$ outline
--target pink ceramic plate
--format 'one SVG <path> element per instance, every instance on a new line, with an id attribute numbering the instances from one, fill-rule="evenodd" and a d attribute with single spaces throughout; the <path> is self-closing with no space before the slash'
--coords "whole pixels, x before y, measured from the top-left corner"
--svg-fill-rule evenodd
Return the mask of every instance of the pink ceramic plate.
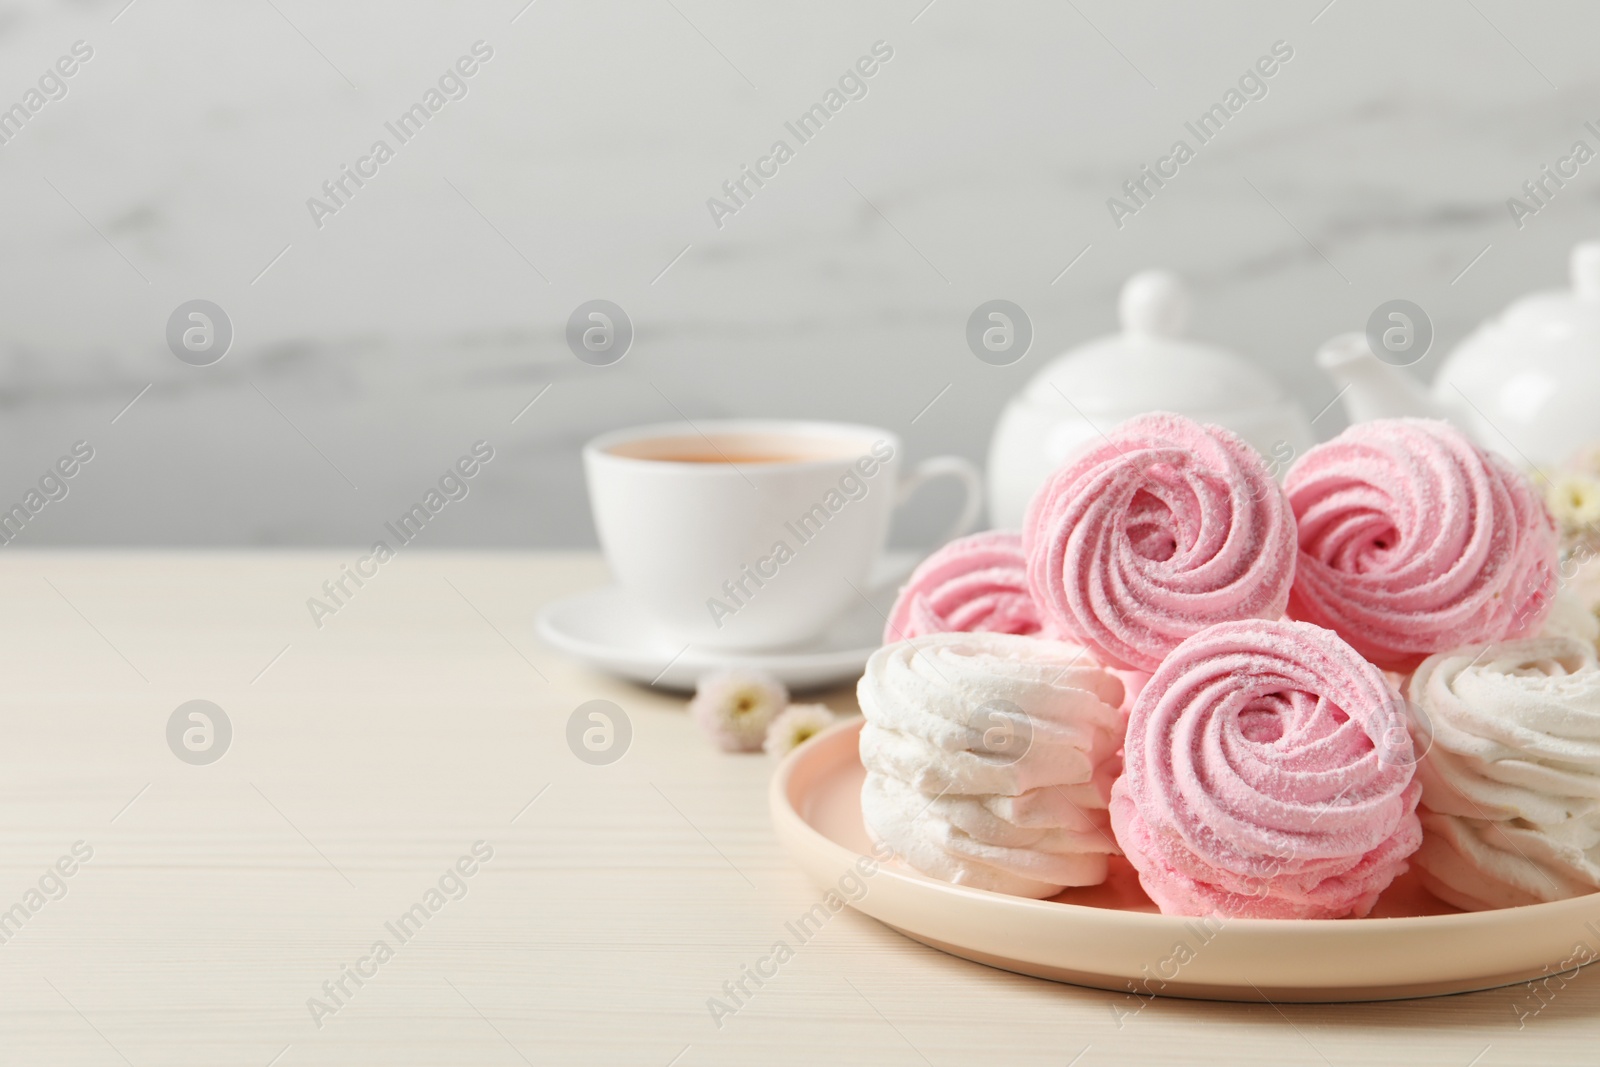
<path id="1" fill-rule="evenodd" d="M 800 747 L 779 766 L 770 788 L 770 804 L 778 838 L 801 867 L 860 911 L 929 946 L 984 964 L 1038 977 L 1121 992 L 1223 1000 L 1333 1002 L 1430 996 L 1485 989 L 1571 971 L 1600 955 L 1600 893 L 1556 903 L 1464 914 L 1432 898 L 1409 878 L 1402 878 L 1382 897 L 1374 917 L 1357 920 L 1199 920 L 1160 915 L 1139 887 L 1131 868 L 1118 860 L 1107 883 L 1040 902 L 934 881 L 892 861 L 864 879 L 865 892 L 848 892 L 858 883 L 840 878 L 871 851 L 858 803 L 865 772 L 858 758 L 859 720 L 837 726 Z"/>

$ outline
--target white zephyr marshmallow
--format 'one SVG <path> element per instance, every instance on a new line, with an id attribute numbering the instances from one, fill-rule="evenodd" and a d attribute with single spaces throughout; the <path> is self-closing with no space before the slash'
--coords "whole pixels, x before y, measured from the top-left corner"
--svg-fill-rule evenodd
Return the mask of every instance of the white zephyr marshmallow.
<path id="1" fill-rule="evenodd" d="M 1422 713 L 1422 729 L 1432 735 L 1432 746 L 1418 766 L 1424 843 L 1413 859 L 1430 891 L 1449 903 L 1473 911 L 1569 898 L 1600 889 L 1600 669 L 1594 645 L 1577 637 L 1547 636 L 1462 649 L 1430 657 L 1417 670 L 1410 683 L 1409 696 Z"/>
<path id="2" fill-rule="evenodd" d="M 868 832 L 920 872 L 958 884 L 1029 897 L 1051 897 L 1065 886 L 1098 884 L 1106 876 L 1106 855 L 1116 853 L 1106 810 L 1111 783 L 1119 772 L 1125 719 L 1117 709 L 1123 699 L 1123 684 L 1074 646 L 1037 638 L 987 633 L 943 633 L 886 646 L 871 657 L 857 691 L 866 719 L 859 746 L 868 773 L 861 800 Z"/>

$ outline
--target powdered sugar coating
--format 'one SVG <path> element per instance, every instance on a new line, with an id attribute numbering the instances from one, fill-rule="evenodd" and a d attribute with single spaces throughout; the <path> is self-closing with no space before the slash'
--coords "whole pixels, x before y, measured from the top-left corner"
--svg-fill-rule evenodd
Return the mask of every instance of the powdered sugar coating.
<path id="1" fill-rule="evenodd" d="M 900 859 L 925 874 L 961 885 L 1021 896 L 1049 897 L 1068 885 L 1090 885 L 1105 880 L 1107 855 L 1115 852 L 1106 811 L 1110 787 L 1121 769 L 1117 754 L 1123 737 L 1122 684 L 1078 648 L 1052 641 L 996 633 L 944 633 L 883 646 L 869 660 L 857 692 L 866 721 L 860 735 L 860 755 L 867 774 L 862 793 L 863 819 L 872 840 L 889 845 Z"/>
<path id="2" fill-rule="evenodd" d="M 1019 795 L 1029 790 L 1088 781 L 1120 747 L 1124 726 L 1117 709 L 1123 698 L 1123 684 L 1078 648 L 1056 642 L 1012 635 L 959 633 L 931 635 L 881 647 L 869 659 L 856 691 L 865 722 L 861 735 L 860 754 L 866 770 L 890 774 L 930 793 Z M 977 714 L 990 705 L 1006 705 L 1029 741 L 1019 758 L 998 759 L 988 744 L 989 716 Z"/>
<path id="3" fill-rule="evenodd" d="M 1290 469 L 1285 485 L 1298 522 L 1299 557 L 1288 614 L 1335 630 L 1368 659 L 1388 669 L 1410 670 L 1429 654 L 1538 632 L 1550 610 L 1556 580 L 1557 530 L 1545 503 L 1528 480 L 1443 421 L 1415 419 L 1388 419 L 1356 424 L 1331 441 L 1313 448 Z"/>
<path id="4" fill-rule="evenodd" d="M 1427 887 L 1438 897 L 1468 910 L 1516 906 L 1572 897 L 1600 890 L 1600 668 L 1592 643 L 1574 637 L 1548 636 L 1485 646 L 1472 646 L 1427 658 L 1410 680 L 1410 697 L 1422 710 L 1433 744 L 1417 773 L 1422 786 L 1424 842 L 1415 859 Z"/>
<path id="5" fill-rule="evenodd" d="M 943 546 L 918 565 L 900 591 L 885 628 L 885 644 L 934 633 L 951 632 L 994 632 L 1023 635 L 1038 634 L 1043 627 L 1028 587 L 1020 534 L 1009 531 L 991 531 L 960 538 Z"/>
<path id="6" fill-rule="evenodd" d="M 1111 818 L 1117 841 L 1138 871 L 1143 888 L 1166 914 L 1269 918 L 1332 918 L 1366 914 L 1422 840 L 1416 808 L 1421 787 L 1413 780 L 1412 751 L 1402 700 L 1375 668 L 1329 630 L 1296 621 L 1222 623 L 1184 641 L 1157 670 L 1134 706 L 1125 745 L 1123 773 L 1112 789 Z"/>
<path id="7" fill-rule="evenodd" d="M 1169 413 L 1155 413 L 1128 420 L 1059 469 L 1032 498 L 1023 533 L 1029 585 L 1047 628 L 1085 646 L 1107 666 L 1152 672 L 1178 643 L 1214 623 L 1245 618 L 1278 619 L 1284 612 L 1294 571 L 1294 521 L 1287 501 L 1259 454 L 1232 432 Z"/>

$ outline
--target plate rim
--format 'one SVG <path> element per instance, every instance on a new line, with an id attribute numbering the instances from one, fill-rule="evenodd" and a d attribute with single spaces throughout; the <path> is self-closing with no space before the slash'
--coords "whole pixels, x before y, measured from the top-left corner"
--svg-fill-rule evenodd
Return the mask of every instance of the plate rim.
<path id="1" fill-rule="evenodd" d="M 1390 936 L 1441 938 L 1514 934 L 1528 927 L 1570 923 L 1574 931 L 1585 927 L 1585 919 L 1600 928 L 1600 892 L 1558 901 L 1483 911 L 1433 915 L 1328 919 L 1226 919 L 1226 934 L 1243 952 L 1313 950 L 1335 943 L 1353 949 Z M 1005 915 L 1010 922 L 1032 914 L 1076 923 L 1113 922 L 1129 937 L 1182 937 L 1193 917 L 1016 897 L 949 883 L 880 863 L 872 879 L 889 879 L 901 894 L 925 908 L 936 907 L 941 898 L 968 911 L 974 920 Z M 853 744 L 865 720 L 855 718 L 829 728 L 788 754 L 774 771 L 767 793 L 774 830 L 793 861 L 815 880 L 818 876 L 806 856 L 827 856 L 830 868 L 842 871 L 864 857 L 811 825 L 790 800 L 795 777 L 818 766 L 825 768 L 839 746 Z M 1395 999 L 1455 993 L 1506 985 L 1539 976 L 1539 969 L 1496 969 L 1487 963 L 1484 971 L 1385 987 L 1378 976 L 1362 981 L 1272 983 L 1277 999 L 1336 1001 Z M 982 947 L 947 943 L 928 931 L 915 931 L 851 900 L 848 905 L 912 939 L 989 966 L 1066 981 L 1047 972 L 1069 970 L 1045 958 L 995 957 Z M 1249 999 L 1229 995 L 1227 983 L 1203 980 L 1176 984 L 1161 994 L 1206 999 Z M 1098 975 L 1115 986 L 1086 980 L 1074 982 L 1122 993 L 1124 975 Z"/>

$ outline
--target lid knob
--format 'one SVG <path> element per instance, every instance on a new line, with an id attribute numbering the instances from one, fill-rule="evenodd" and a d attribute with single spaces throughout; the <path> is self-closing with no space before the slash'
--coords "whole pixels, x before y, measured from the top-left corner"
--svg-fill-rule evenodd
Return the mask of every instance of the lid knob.
<path id="1" fill-rule="evenodd" d="M 1119 314 L 1124 332 L 1149 336 L 1172 337 L 1180 336 L 1187 326 L 1192 303 L 1187 288 L 1177 275 L 1164 270 L 1149 270 L 1135 274 L 1124 284 L 1119 301 Z"/>
<path id="2" fill-rule="evenodd" d="M 1577 245 L 1571 250 L 1570 269 L 1573 288 L 1580 299 L 1591 301 L 1600 301 L 1600 242 L 1585 242 Z"/>

